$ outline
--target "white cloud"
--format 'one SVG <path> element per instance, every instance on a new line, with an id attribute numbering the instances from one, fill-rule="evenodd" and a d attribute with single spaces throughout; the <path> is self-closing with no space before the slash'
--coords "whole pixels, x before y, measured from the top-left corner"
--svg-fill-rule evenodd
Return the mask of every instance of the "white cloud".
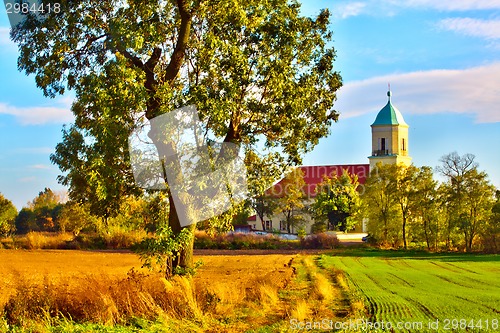
<path id="1" fill-rule="evenodd" d="M 500 122 L 500 87 L 499 83 L 500 73 L 500 62 L 488 65 L 460 70 L 433 70 L 383 76 L 348 83 L 339 91 L 338 102 L 335 108 L 342 113 L 341 117 L 352 117 L 370 113 L 376 114 L 386 103 L 385 93 L 387 89 L 387 83 L 391 83 L 393 94 L 393 104 L 404 114 L 425 114 L 448 113 L 470 114 L 475 116 L 477 122 L 484 123 Z"/>
<path id="2" fill-rule="evenodd" d="M 336 15 L 343 19 L 353 16 L 357 16 L 361 14 L 365 8 L 367 4 L 362 2 L 348 2 L 350 3 L 346 3 L 338 5 L 335 9 L 335 15 Z"/>
<path id="3" fill-rule="evenodd" d="M 33 169 L 44 170 L 49 170 L 53 169 L 52 166 L 40 164 L 37 164 L 29 166 L 29 168 Z"/>
<path id="4" fill-rule="evenodd" d="M 500 9 L 500 0 L 415 0 L 397 1 L 393 0 L 389 1 L 395 5 L 409 7 L 418 7 L 431 8 L 440 10 L 451 11 L 479 10 Z"/>
<path id="5" fill-rule="evenodd" d="M 48 106 L 20 107 L 14 106 L 4 103 L 0 103 L 0 114 L 5 114 L 14 116 L 23 125 L 41 125 L 49 123 L 56 124 L 61 124 L 70 122 L 73 120 L 73 116 L 70 110 L 70 100 L 66 98 L 58 99 L 59 106 Z"/>
<path id="6" fill-rule="evenodd" d="M 447 18 L 449 19 L 444 19 L 438 22 L 437 26 L 442 29 L 452 31 L 469 36 L 478 37 L 489 39 L 500 39 L 500 20 L 484 20 L 468 18 Z"/>
<path id="7" fill-rule="evenodd" d="M 393 16 L 402 10 L 407 9 L 427 9 L 443 11 L 458 11 L 481 10 L 491 10 L 500 9 L 500 0 L 407 0 L 403 1 L 399 0 L 369 0 L 359 1 L 337 1 L 330 7 L 335 16 L 342 19 L 361 15 L 382 16 Z"/>

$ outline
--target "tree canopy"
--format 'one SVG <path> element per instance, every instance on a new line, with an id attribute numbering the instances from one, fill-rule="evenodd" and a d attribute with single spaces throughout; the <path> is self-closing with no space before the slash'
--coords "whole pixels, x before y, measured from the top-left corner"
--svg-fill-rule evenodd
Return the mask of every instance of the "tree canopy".
<path id="1" fill-rule="evenodd" d="M 64 139 L 51 159 L 67 174 L 59 178 L 61 182 L 70 186 L 70 197 L 80 202 L 89 201 L 94 210 L 106 215 L 118 207 L 119 198 L 135 190 L 131 178 L 126 139 L 134 127 L 181 106 L 195 104 L 200 114 L 206 140 L 237 143 L 246 152 L 259 151 L 263 160 L 270 161 L 284 170 L 286 166 L 301 163 L 301 156 L 312 149 L 320 138 L 327 135 L 332 122 L 339 117 L 332 107 L 342 80 L 333 65 L 335 51 L 331 44 L 332 33 L 329 28 L 329 12 L 323 9 L 316 18 L 302 17 L 299 2 L 274 0 L 265 2 L 255 0 L 236 2 L 227 0 L 125 1 L 104 0 L 100 1 L 62 2 L 61 11 L 49 13 L 43 21 L 31 15 L 12 31 L 11 37 L 19 46 L 19 69 L 35 76 L 36 82 L 46 96 L 53 97 L 69 89 L 75 91 L 77 97 L 72 108 L 76 123 L 64 132 Z M 169 223 L 175 235 L 182 230 L 170 195 Z M 179 265 L 190 265 L 187 259 Z"/>
<path id="2" fill-rule="evenodd" d="M 356 218 L 361 206 L 360 196 L 358 190 L 359 183 L 356 175 L 350 175 L 345 169 L 341 175 L 334 175 L 331 177 L 325 177 L 323 181 L 317 185 L 315 201 L 311 207 L 314 218 L 318 223 L 328 223 L 328 229 L 338 229 L 342 231 L 347 231 L 353 228 L 357 221 Z"/>

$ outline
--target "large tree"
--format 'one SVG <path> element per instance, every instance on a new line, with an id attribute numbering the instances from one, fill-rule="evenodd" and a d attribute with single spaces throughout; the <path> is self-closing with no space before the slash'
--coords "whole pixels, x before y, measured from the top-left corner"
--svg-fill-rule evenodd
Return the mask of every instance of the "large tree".
<path id="1" fill-rule="evenodd" d="M 408 166 L 401 164 L 397 165 L 394 165 L 394 171 L 393 180 L 395 183 L 396 199 L 400 210 L 402 221 L 402 235 L 404 248 L 407 249 L 407 226 L 411 217 L 415 212 L 417 207 L 420 203 L 416 188 L 419 181 L 419 169 L 413 165 Z"/>
<path id="2" fill-rule="evenodd" d="M 474 161 L 476 156 L 469 154 L 461 156 L 455 152 L 441 157 L 442 166 L 439 169 L 442 174 L 446 176 L 447 180 L 442 189 L 444 193 L 448 212 L 448 225 L 455 226 L 461 231 L 464 239 L 466 251 L 471 251 L 475 238 L 488 225 L 494 202 L 495 187 L 488 180 L 487 173 L 478 171 L 478 164 Z"/>
<path id="3" fill-rule="evenodd" d="M 241 2 L 226 0 L 126 1 L 104 0 L 94 1 L 62 2 L 61 11 L 49 13 L 42 21 L 31 15 L 12 31 L 12 39 L 19 44 L 19 69 L 35 76 L 36 82 L 46 96 L 53 97 L 70 89 L 76 91 L 76 100 L 72 108 L 76 118 L 73 128 L 65 134 L 70 139 L 62 143 L 53 160 L 68 174 L 60 180 L 70 185 L 70 195 L 76 196 L 80 190 L 99 200 L 110 203 L 131 190 L 127 184 L 127 162 L 120 163 L 127 153 L 125 138 L 143 116 L 149 120 L 184 105 L 194 104 L 199 111 L 207 139 L 238 144 L 247 152 L 255 149 L 257 145 L 268 148 L 262 155 L 273 154 L 277 166 L 301 163 L 301 155 L 313 148 L 321 137 L 327 135 L 331 122 L 337 120 L 338 115 L 332 107 L 342 80 L 332 65 L 336 53 L 329 43 L 333 34 L 329 29 L 329 13 L 324 9 L 315 19 L 301 16 L 299 2 L 275 0 L 267 1 L 252 0 Z M 192 238 L 175 259 L 173 266 L 189 267 L 192 263 Z M 184 232 L 170 194 L 169 224 L 175 235 Z M 62 154 L 74 154 L 73 163 L 64 164 Z M 84 177 L 77 171 L 81 164 L 76 157 L 88 158 L 82 170 Z M 150 133 L 151 139 L 161 149 L 161 139 Z M 113 183 L 99 178 L 113 175 Z M 80 142 L 72 146 L 72 135 Z"/>
<path id="4" fill-rule="evenodd" d="M 437 188 L 438 183 L 433 178 L 433 173 L 431 168 L 423 165 L 420 169 L 413 185 L 413 194 L 415 201 L 412 212 L 413 218 L 413 228 L 415 236 L 423 235 L 421 236 L 425 241 L 428 250 L 437 249 L 440 215 L 440 197 Z"/>
<path id="5" fill-rule="evenodd" d="M 376 167 L 372 170 L 365 184 L 365 190 L 362 197 L 364 215 L 369 219 L 368 224 L 368 232 L 374 237 L 376 241 L 382 244 L 391 244 L 395 246 L 399 243 L 400 229 L 397 222 L 400 221 L 400 208 L 398 198 L 398 191 L 396 181 L 397 170 L 398 166 L 394 164 L 386 164 L 378 163 Z"/>

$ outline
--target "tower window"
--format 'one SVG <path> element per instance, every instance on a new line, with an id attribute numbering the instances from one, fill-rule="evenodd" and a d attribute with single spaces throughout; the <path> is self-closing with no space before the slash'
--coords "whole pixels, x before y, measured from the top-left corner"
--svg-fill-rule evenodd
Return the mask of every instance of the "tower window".
<path id="1" fill-rule="evenodd" d="M 384 150 L 382 151 L 386 150 L 386 138 L 381 138 L 381 145 L 380 150 Z"/>
<path id="2" fill-rule="evenodd" d="M 406 143 L 404 137 L 402 140 L 402 150 L 405 151 L 406 151 Z"/>

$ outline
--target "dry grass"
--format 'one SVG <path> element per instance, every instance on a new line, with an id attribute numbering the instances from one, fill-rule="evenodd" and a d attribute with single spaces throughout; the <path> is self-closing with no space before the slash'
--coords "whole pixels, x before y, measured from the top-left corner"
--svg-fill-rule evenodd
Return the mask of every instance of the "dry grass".
<path id="1" fill-rule="evenodd" d="M 63 244 L 73 239 L 73 235 L 70 233 L 47 233 L 35 232 L 31 232 L 26 235 L 26 245 L 28 249 L 56 249 L 61 248 L 61 244 Z"/>
<path id="2" fill-rule="evenodd" d="M 118 229 L 112 229 L 109 233 L 103 234 L 92 233 L 88 234 L 80 234 L 75 237 L 72 233 L 66 232 L 30 232 L 24 235 L 14 235 L 0 239 L 0 249 L 28 249 L 30 250 L 45 249 L 128 249 L 132 248 L 132 246 L 141 241 L 148 235 L 144 230 L 130 231 L 126 231 Z"/>
<path id="3" fill-rule="evenodd" d="M 14 251 L 0 250 L 0 270 L 4 273 L 0 278 L 0 310 L 4 307 L 5 319 L 8 323 L 42 332 L 39 323 L 50 326 L 55 321 L 67 318 L 77 322 L 90 322 L 112 325 L 129 323 L 138 317 L 154 321 L 163 320 L 169 323 L 176 322 L 187 331 L 241 332 L 251 329 L 256 325 L 265 326 L 287 319 L 284 302 L 288 303 L 281 293 L 293 284 L 294 268 L 289 266 L 291 255 L 208 256 L 200 258 L 205 262 L 194 278 L 177 277 L 168 281 L 161 276 L 139 269 L 129 270 L 140 265 L 136 255 L 129 253 L 66 251 Z M 7 263 L 17 262 L 15 266 Z"/>
<path id="4" fill-rule="evenodd" d="M 310 314 L 311 312 L 310 307 L 307 301 L 305 300 L 302 300 L 298 301 L 295 307 L 292 311 L 291 314 L 291 318 L 296 319 L 299 321 L 303 321 L 306 319 L 310 318 Z"/>

